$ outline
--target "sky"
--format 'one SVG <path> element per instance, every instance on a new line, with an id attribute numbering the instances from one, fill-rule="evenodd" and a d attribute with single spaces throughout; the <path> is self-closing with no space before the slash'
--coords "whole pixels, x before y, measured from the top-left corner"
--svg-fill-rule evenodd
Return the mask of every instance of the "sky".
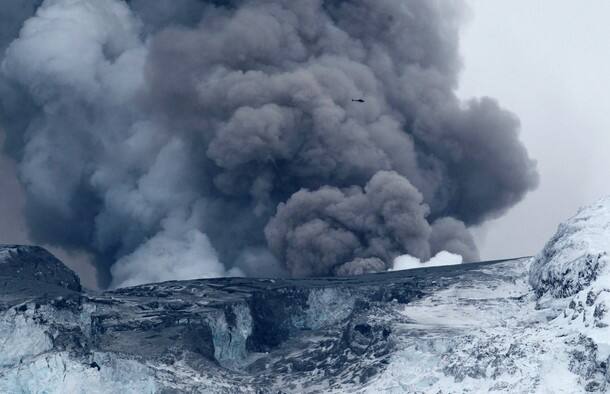
<path id="1" fill-rule="evenodd" d="M 522 125 L 521 137 L 533 158 L 537 159 L 541 180 L 539 188 L 504 216 L 474 230 L 483 260 L 536 254 L 552 235 L 560 222 L 575 213 L 576 209 L 610 192 L 610 186 L 605 178 L 610 162 L 607 152 L 610 140 L 610 72 L 610 25 L 606 22 L 610 11 L 610 1 L 591 0 L 574 7 L 574 2 L 565 0 L 512 0 L 467 0 L 471 9 L 461 37 L 463 64 L 459 95 L 464 98 L 486 96 L 494 97 L 506 108 L 518 115 Z M 0 243 L 28 243 L 28 236 L 21 216 L 22 194 L 15 177 L 15 166 L 10 160 L 0 157 L 0 218 Z M 86 265 L 86 256 L 70 255 L 54 248 L 55 253 L 80 273 L 86 285 L 95 286 L 94 269 Z"/>
<path id="2" fill-rule="evenodd" d="M 462 97 L 489 95 L 498 99 L 501 104 L 518 115 L 522 125 L 521 137 L 533 158 L 537 160 L 541 179 L 539 188 L 502 218 L 487 223 L 475 231 L 482 259 L 491 259 L 536 254 L 553 234 L 561 221 L 573 215 L 580 206 L 591 203 L 610 192 L 610 184 L 607 180 L 610 158 L 610 28 L 607 18 L 610 14 L 610 1 L 596 0 L 577 3 L 567 0 L 468 0 L 471 10 L 468 21 L 463 28 L 461 47 L 464 64 L 459 92 Z"/>

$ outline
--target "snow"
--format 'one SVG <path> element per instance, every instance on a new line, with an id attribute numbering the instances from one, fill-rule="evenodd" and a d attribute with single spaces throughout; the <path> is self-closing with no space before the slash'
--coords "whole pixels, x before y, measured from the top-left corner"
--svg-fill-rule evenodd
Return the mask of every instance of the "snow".
<path id="1" fill-rule="evenodd" d="M 610 251 L 610 196 L 584 208 L 561 225 L 541 253 L 530 261 L 531 268 L 507 277 L 507 266 L 497 265 L 487 270 L 494 280 L 471 283 L 462 282 L 405 306 L 394 319 L 403 330 L 395 336 L 401 349 L 393 355 L 387 370 L 366 388 L 366 392 L 410 392 L 433 393 L 501 392 L 563 393 L 606 392 L 610 378 L 610 268 L 608 262 Z M 394 269 L 411 269 L 425 265 L 409 256 L 402 256 L 396 260 Z"/>
<path id="2" fill-rule="evenodd" d="M 590 285 L 592 281 L 598 282 L 602 281 L 608 285 L 608 253 L 610 249 L 610 197 L 606 197 L 589 207 L 581 208 L 576 215 L 560 225 L 556 233 L 537 257 L 532 266 L 530 281 L 539 296 L 548 293 L 555 298 L 568 297 L 577 293 Z"/>
<path id="3" fill-rule="evenodd" d="M 396 271 L 431 267 L 455 265 L 461 264 L 463 260 L 462 256 L 445 251 L 442 251 L 438 253 L 428 261 L 424 262 L 417 258 L 409 255 L 404 255 L 396 257 L 393 263 L 393 268 L 389 271 Z"/>
<path id="4" fill-rule="evenodd" d="M 570 329 L 591 340 L 596 345 L 598 362 L 607 364 L 610 359 L 610 288 L 610 268 L 608 264 L 610 249 L 610 197 L 604 197 L 594 204 L 580 209 L 576 215 L 560 225 L 557 232 L 534 261 L 530 274 L 530 282 L 539 298 L 538 302 L 540 306 L 552 305 L 563 310 L 551 324 Z"/>
<path id="5" fill-rule="evenodd" d="M 589 360 L 576 364 L 573 354 L 575 346 L 579 345 L 579 334 L 571 331 L 562 326 L 547 323 L 548 311 L 540 309 L 528 283 L 528 269 L 532 259 L 523 259 L 521 263 L 501 264 L 491 269 L 481 270 L 481 274 L 491 274 L 495 279 L 491 281 L 463 281 L 397 309 L 397 314 L 389 317 L 394 323 L 394 338 L 399 349 L 392 356 L 387 369 L 362 391 L 368 393 L 477 393 L 488 392 L 511 393 L 520 392 L 543 393 L 580 393 L 588 382 L 596 378 L 575 370 L 574 365 L 582 365 L 582 370 L 592 369 Z"/>
<path id="6" fill-rule="evenodd" d="M 510 266 L 494 265 L 485 272 L 494 280 L 469 283 L 464 281 L 404 306 L 393 319 L 401 331 L 394 334 L 400 350 L 394 353 L 387 369 L 366 388 L 366 392 L 398 393 L 403 392 L 442 393 L 500 392 L 563 393 L 606 392 L 610 381 L 610 272 L 608 261 L 610 249 L 610 196 L 582 209 L 576 215 L 560 225 L 557 232 L 539 255 L 527 262 L 520 273 L 509 274 Z M 394 269 L 418 267 L 423 264 L 407 255 L 396 260 Z"/>

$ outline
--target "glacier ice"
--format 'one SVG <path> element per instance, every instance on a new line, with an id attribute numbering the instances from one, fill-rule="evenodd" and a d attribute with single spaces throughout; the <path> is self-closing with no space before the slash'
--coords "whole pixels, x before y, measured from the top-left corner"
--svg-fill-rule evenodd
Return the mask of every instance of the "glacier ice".
<path id="1" fill-rule="evenodd" d="M 252 332 L 252 320 L 249 308 L 243 304 L 237 304 L 218 314 L 212 314 L 210 324 L 212 330 L 214 349 L 214 358 L 223 366 L 236 369 L 244 363 L 247 359 L 247 353 L 246 342 Z M 232 325 L 227 322 L 227 315 L 234 321 Z"/>
<path id="2" fill-rule="evenodd" d="M 21 393 L 179 393 L 293 393 L 310 392 L 405 393 L 441 393 L 514 392 L 551 393 L 607 392 L 610 388 L 610 275 L 607 261 L 610 248 L 610 197 L 582 210 L 562 224 L 541 253 L 534 258 L 427 268 L 350 277 L 297 280 L 232 278 L 167 282 L 137 286 L 100 293 L 82 290 L 77 277 L 43 249 L 30 247 L 0 246 L 0 392 Z"/>
<path id="3" fill-rule="evenodd" d="M 18 310 L 12 309 L 0 315 L 0 368 L 12 367 L 22 362 L 24 358 L 36 356 L 52 349 L 53 345 L 51 339 L 42 327 L 34 322 L 32 316 L 25 313 L 19 313 Z"/>
<path id="4" fill-rule="evenodd" d="M 354 308 L 354 298 L 347 289 L 335 288 L 326 288 L 322 289 L 315 289 L 309 292 L 307 303 L 307 309 L 304 328 L 316 330 L 330 325 L 336 324 L 341 321 L 346 319 L 352 312 Z"/>
<path id="5" fill-rule="evenodd" d="M 0 373 L 0 392 L 7 393 L 92 393 L 96 394 L 111 393 L 117 393 L 134 394 L 159 392 L 159 387 L 147 367 L 135 361 L 122 359 L 115 356 L 107 358 L 105 362 L 100 362 L 102 369 L 98 370 L 75 360 L 66 352 L 42 354 L 23 365 L 10 368 Z M 105 358 L 103 354 L 98 358 Z"/>

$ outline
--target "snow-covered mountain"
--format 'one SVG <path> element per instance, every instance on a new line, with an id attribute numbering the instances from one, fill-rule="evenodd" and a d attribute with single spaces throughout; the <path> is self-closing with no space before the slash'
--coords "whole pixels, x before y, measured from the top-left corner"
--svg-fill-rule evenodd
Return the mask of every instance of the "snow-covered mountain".
<path id="1" fill-rule="evenodd" d="M 354 277 L 298 280 L 246 279 L 242 278 L 167 282 L 98 293 L 82 290 L 76 275 L 41 247 L 8 246 L 0 248 L 0 393 L 298 393 L 305 392 L 432 393 L 521 392 L 558 393 L 605 392 L 609 389 L 610 335 L 609 321 L 610 280 L 607 254 L 610 249 L 610 199 L 604 199 L 565 222 L 537 257 L 512 260 L 392 272 Z"/>

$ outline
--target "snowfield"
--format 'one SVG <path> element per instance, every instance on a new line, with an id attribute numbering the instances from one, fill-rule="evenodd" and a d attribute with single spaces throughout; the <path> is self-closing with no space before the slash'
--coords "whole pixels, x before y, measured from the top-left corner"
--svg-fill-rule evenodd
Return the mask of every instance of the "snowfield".
<path id="1" fill-rule="evenodd" d="M 606 382 L 603 374 L 598 374 L 599 366 L 593 356 L 594 347 L 578 332 L 553 319 L 560 312 L 554 308 L 540 307 L 528 284 L 528 269 L 531 259 L 494 265 L 483 272 L 494 278 L 487 281 L 462 281 L 421 300 L 416 301 L 396 310 L 398 350 L 392 357 L 388 367 L 366 391 L 370 393 L 380 392 L 397 393 L 482 393 L 493 392 L 516 393 L 583 393 L 586 387 L 604 391 Z M 579 360 L 581 353 L 587 356 Z"/>
<path id="2" fill-rule="evenodd" d="M 300 280 L 226 279 L 173 282 L 140 286 L 98 294 L 81 291 L 74 274 L 40 248 L 0 246 L 0 389 L 1 393 L 299 393 L 303 392 L 404 393 L 601 393 L 610 391 L 610 317 L 610 274 L 608 264 L 610 245 L 610 197 L 582 210 L 563 224 L 537 257 L 505 261 L 415 269 L 423 263 L 407 260 L 400 263 L 409 270 L 354 277 Z"/>

